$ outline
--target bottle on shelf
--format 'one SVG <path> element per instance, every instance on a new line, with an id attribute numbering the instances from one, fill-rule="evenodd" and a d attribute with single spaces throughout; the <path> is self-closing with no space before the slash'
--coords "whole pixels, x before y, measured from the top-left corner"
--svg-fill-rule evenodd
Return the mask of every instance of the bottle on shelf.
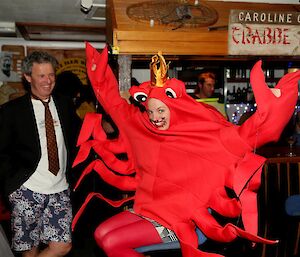
<path id="1" fill-rule="evenodd" d="M 254 95 L 252 89 L 252 88 L 248 83 L 247 88 L 247 102 L 249 103 L 253 103 L 254 101 Z"/>
<path id="2" fill-rule="evenodd" d="M 238 103 L 242 102 L 242 91 L 240 87 L 238 87 L 236 93 L 235 101 Z"/>

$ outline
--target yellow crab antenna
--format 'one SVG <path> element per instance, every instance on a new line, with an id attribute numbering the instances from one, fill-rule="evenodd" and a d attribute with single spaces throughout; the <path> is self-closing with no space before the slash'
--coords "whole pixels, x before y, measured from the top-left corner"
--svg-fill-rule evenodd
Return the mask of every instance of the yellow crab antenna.
<path id="1" fill-rule="evenodd" d="M 167 73 L 168 73 L 169 63 L 167 65 L 161 51 L 159 51 L 158 54 L 153 56 L 150 64 L 151 80 L 151 85 L 154 86 L 159 87 L 163 87 L 164 83 L 166 82 L 168 78 Z"/>

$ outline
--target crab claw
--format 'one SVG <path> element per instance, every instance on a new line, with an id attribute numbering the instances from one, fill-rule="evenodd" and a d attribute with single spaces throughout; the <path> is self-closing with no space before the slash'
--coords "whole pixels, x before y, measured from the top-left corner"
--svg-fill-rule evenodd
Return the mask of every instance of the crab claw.
<path id="1" fill-rule="evenodd" d="M 258 61 L 253 67 L 251 71 L 250 78 L 250 82 L 252 87 L 259 112 L 265 112 L 270 106 L 281 112 L 283 107 L 288 114 L 290 114 L 287 120 L 287 122 L 294 110 L 298 95 L 298 87 L 297 85 L 300 78 L 300 71 L 292 73 L 287 74 L 282 77 L 274 89 L 270 89 L 266 83 L 264 74 L 261 68 L 262 61 Z"/>
<path id="2" fill-rule="evenodd" d="M 108 49 L 107 44 L 105 47 L 101 53 L 101 55 L 90 43 L 86 42 L 86 60 L 87 58 L 86 64 L 88 76 L 92 83 L 99 82 L 100 82 L 105 79 L 105 72 L 107 67 L 108 59 Z"/>
<path id="3" fill-rule="evenodd" d="M 259 147 L 266 143 L 278 140 L 284 128 L 290 119 L 294 112 L 298 96 L 298 81 L 300 78 L 300 71 L 284 75 L 279 81 L 275 88 L 271 90 L 266 83 L 264 74 L 261 68 L 262 61 L 258 61 L 252 68 L 250 76 L 250 81 L 254 94 L 257 105 L 257 110 L 239 129 L 240 136 L 252 147 Z"/>

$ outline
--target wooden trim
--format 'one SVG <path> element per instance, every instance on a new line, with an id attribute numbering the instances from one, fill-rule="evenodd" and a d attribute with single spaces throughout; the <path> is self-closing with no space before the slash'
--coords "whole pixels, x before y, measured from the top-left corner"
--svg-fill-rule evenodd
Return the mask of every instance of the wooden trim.
<path id="1" fill-rule="evenodd" d="M 106 35 L 106 30 L 105 26 L 100 26 L 90 25 L 86 26 L 73 24 L 57 24 L 39 23 L 21 22 L 17 22 L 16 26 L 25 40 L 39 40 L 58 41 L 83 41 L 87 40 L 88 41 L 93 37 L 93 41 L 100 42 L 105 42 L 105 37 L 100 35 Z M 66 35 L 70 35 L 70 39 L 68 40 Z M 63 34 L 64 35 L 63 39 L 59 36 Z"/>
<path id="2" fill-rule="evenodd" d="M 108 0 L 112 3 L 114 10 L 116 23 L 112 29 L 111 40 L 115 49 L 118 49 L 118 54 L 130 54 L 137 55 L 157 53 L 158 50 L 162 50 L 164 54 L 176 55 L 223 56 L 228 56 L 228 33 L 227 29 L 229 20 L 230 10 L 234 9 L 251 10 L 264 11 L 268 10 L 273 11 L 297 11 L 297 6 L 282 4 L 267 4 L 234 2 L 212 1 L 202 0 L 198 3 L 208 5 L 215 9 L 218 13 L 218 19 L 215 24 L 205 27 L 196 27 L 192 28 L 187 26 L 183 26 L 173 31 L 171 26 L 162 25 L 158 23 L 151 27 L 149 21 L 140 22 L 131 19 L 127 16 L 126 11 L 127 7 L 133 4 L 144 2 L 146 0 Z M 195 2 L 190 0 L 190 3 Z"/>

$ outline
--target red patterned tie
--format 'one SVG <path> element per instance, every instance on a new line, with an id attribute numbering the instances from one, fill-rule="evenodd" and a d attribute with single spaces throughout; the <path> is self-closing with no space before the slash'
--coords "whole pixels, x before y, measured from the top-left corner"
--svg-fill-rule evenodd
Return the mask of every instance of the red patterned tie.
<path id="1" fill-rule="evenodd" d="M 45 123 L 46 133 L 47 143 L 48 159 L 49 171 L 55 175 L 56 176 L 59 170 L 59 164 L 58 151 L 56 138 L 54 125 L 52 116 L 49 107 L 50 97 L 48 102 L 45 102 L 33 95 L 33 98 L 40 100 L 43 104 L 45 108 Z"/>

